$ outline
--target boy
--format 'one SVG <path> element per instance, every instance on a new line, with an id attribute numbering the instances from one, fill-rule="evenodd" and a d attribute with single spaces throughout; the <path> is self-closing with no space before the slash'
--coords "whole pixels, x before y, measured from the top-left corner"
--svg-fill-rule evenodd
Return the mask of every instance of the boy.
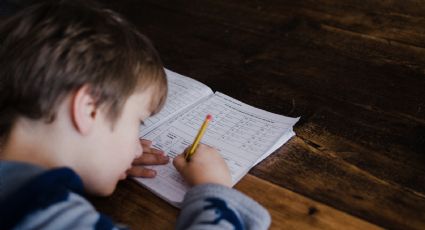
<path id="1" fill-rule="evenodd" d="M 0 229 L 90 229 L 94 228 L 107 229 L 118 228 L 112 221 L 98 213 L 82 196 L 84 192 L 104 196 L 111 194 L 119 180 L 126 178 L 126 172 L 138 176 L 154 177 L 154 172 L 143 170 L 136 166 L 132 167 L 132 163 L 166 163 L 168 158 L 151 149 L 148 142 L 138 142 L 138 129 L 140 122 L 159 111 L 165 101 L 167 89 L 165 74 L 159 57 L 150 42 L 131 25 L 114 12 L 94 7 L 80 1 L 38 4 L 24 9 L 0 24 L 0 132 L 2 147 L 0 158 Z M 177 224 L 177 229 L 263 229 L 268 227 L 270 220 L 268 213 L 258 203 L 230 188 L 231 181 L 229 171 L 224 161 L 216 150 L 201 144 L 189 163 L 181 155 L 175 158 L 173 164 L 192 187 L 185 198 Z"/>

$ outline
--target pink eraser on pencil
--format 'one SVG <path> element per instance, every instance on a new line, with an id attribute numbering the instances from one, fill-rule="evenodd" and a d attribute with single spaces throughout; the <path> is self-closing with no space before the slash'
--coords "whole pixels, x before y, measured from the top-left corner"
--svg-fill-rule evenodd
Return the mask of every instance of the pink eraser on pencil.
<path id="1" fill-rule="evenodd" d="M 212 120 L 212 117 L 209 113 L 206 118 L 208 120 Z"/>

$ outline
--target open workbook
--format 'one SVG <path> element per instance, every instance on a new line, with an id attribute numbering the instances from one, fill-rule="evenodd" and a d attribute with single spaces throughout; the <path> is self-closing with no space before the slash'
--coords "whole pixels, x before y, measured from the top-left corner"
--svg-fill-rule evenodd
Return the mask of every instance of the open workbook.
<path id="1" fill-rule="evenodd" d="M 233 185 L 237 183 L 251 168 L 261 161 L 286 142 L 294 135 L 293 126 L 299 119 L 287 117 L 269 112 L 253 107 L 219 92 L 214 92 L 207 86 L 198 81 L 171 71 L 166 70 L 169 89 L 165 105 L 161 112 L 146 120 L 140 128 L 140 137 L 151 140 L 154 148 L 161 149 L 172 158 L 183 152 L 185 148 L 191 145 L 199 129 L 207 114 L 211 114 L 213 118 L 209 125 L 201 142 L 214 147 L 219 150 L 229 167 L 231 174 Z M 174 206 L 179 207 L 185 194 L 189 187 L 174 167 L 171 160 L 167 165 L 151 166 L 158 172 L 156 178 L 133 178 L 138 182 Z"/>

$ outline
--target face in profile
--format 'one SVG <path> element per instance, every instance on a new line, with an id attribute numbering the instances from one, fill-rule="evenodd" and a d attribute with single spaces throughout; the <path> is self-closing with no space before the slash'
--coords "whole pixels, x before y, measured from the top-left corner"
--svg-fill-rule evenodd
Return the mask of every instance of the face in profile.
<path id="1" fill-rule="evenodd" d="M 88 153 L 92 156 L 93 161 L 90 170 L 91 174 L 85 176 L 83 180 L 88 191 L 98 195 L 108 195 L 112 193 L 115 188 L 118 181 L 125 178 L 127 170 L 132 166 L 132 162 L 141 155 L 143 151 L 139 139 L 139 130 L 140 122 L 149 117 L 151 113 L 151 102 L 153 95 L 151 88 L 143 92 L 131 95 L 125 103 L 121 114 L 112 126 L 104 113 L 101 114 L 99 124 L 96 128 L 97 135 L 96 140 L 92 144 L 95 145 L 95 153 Z"/>

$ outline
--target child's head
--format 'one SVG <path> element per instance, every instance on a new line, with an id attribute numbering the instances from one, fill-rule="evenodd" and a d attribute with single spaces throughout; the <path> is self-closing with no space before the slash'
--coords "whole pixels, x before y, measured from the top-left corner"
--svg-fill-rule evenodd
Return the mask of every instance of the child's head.
<path id="1" fill-rule="evenodd" d="M 82 175 L 85 184 L 89 191 L 101 194 L 110 193 L 116 184 L 115 174 L 125 169 L 120 168 L 129 164 L 139 152 L 137 140 L 139 121 L 159 110 L 164 102 L 167 90 L 165 74 L 159 57 L 151 43 L 130 24 L 114 12 L 90 6 L 78 1 L 60 2 L 54 3 L 34 5 L 23 10 L 0 24 L 0 134 L 6 145 L 13 135 L 16 128 L 18 131 L 21 123 L 33 125 L 34 129 L 42 124 L 59 134 L 69 135 L 70 143 L 81 141 L 84 147 L 74 146 L 76 154 L 85 154 L 81 162 L 74 159 L 71 165 Z M 90 178 L 90 169 L 94 175 L 98 172 L 97 178 Z M 69 117 L 69 122 L 64 122 L 64 114 Z M 68 152 L 69 146 L 64 146 L 63 152 Z M 68 132 L 57 132 L 62 129 Z M 49 125 L 57 123 L 61 125 Z"/>

